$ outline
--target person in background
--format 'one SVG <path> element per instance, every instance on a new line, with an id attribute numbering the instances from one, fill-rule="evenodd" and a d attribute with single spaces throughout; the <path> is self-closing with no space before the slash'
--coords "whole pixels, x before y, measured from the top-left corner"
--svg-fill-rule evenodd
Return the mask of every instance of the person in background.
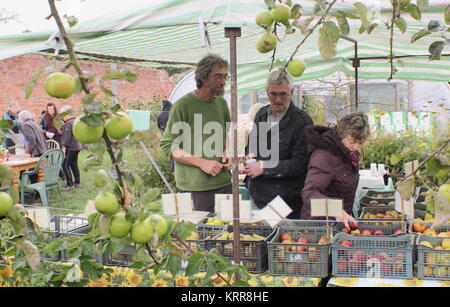
<path id="1" fill-rule="evenodd" d="M 41 126 L 44 131 L 44 132 L 46 139 L 52 139 L 56 141 L 57 141 L 61 148 L 61 134 L 60 132 L 54 125 L 55 118 L 57 117 L 58 113 L 56 106 L 54 103 L 48 103 L 46 107 L 46 109 L 41 122 Z"/>
<path id="2" fill-rule="evenodd" d="M 183 191 L 191 193 L 195 210 L 202 211 L 214 212 L 215 194 L 232 194 L 231 174 L 230 170 L 231 160 L 226 154 L 226 145 L 227 125 L 231 120 L 227 102 L 223 97 L 225 84 L 229 78 L 228 71 L 228 62 L 219 56 L 210 54 L 201 59 L 196 68 L 195 77 L 197 89 L 181 97 L 171 108 L 166 130 L 163 135 L 160 144 L 162 151 L 175 161 L 175 179 L 177 187 Z M 208 133 L 203 132 L 212 125 L 217 128 Z M 219 141 L 214 142 L 215 147 L 209 142 L 212 136 Z M 176 129 L 183 126 L 183 129 Z"/>
<path id="3" fill-rule="evenodd" d="M 80 174 L 78 166 L 78 155 L 82 148 L 81 144 L 74 136 L 72 130 L 73 122 L 75 121 L 75 117 L 71 114 L 63 116 L 64 124 L 61 129 L 62 135 L 62 149 L 65 153 L 65 158 L 63 164 L 63 169 L 66 180 L 66 186 L 62 189 L 66 191 L 80 186 Z M 66 105 L 61 108 L 61 114 L 72 110 L 71 106 Z"/>
<path id="4" fill-rule="evenodd" d="M 172 106 L 172 104 L 171 102 L 167 100 L 163 100 L 162 103 L 163 105 L 162 110 L 158 116 L 157 119 L 157 125 L 161 132 L 161 134 L 163 134 L 166 128 L 167 122 L 169 117 L 169 113 Z"/>
<path id="5" fill-rule="evenodd" d="M 338 122 L 337 126 L 332 128 L 320 126 L 315 126 L 309 129 L 307 133 L 308 142 L 312 153 L 308 168 L 308 172 L 302 194 L 304 204 L 301 213 L 301 219 L 313 219 L 311 216 L 311 199 L 318 199 L 335 198 L 343 200 L 343 210 L 342 217 L 335 219 L 344 223 L 348 229 L 350 222 L 357 224 L 356 220 L 351 215 L 352 209 L 359 178 L 359 149 L 371 133 L 367 116 L 362 112 L 357 112 L 346 115 Z"/>
<path id="6" fill-rule="evenodd" d="M 266 89 L 270 104 L 259 109 L 254 120 L 255 125 L 250 133 L 247 147 L 245 161 L 254 158 L 258 162 L 245 166 L 246 177 L 245 182 L 255 206 L 262 209 L 277 196 L 281 197 L 293 211 L 287 218 L 292 219 L 298 219 L 302 205 L 301 194 L 306 174 L 309 157 L 307 143 L 305 135 L 306 128 L 313 125 L 312 120 L 308 114 L 293 104 L 292 97 L 294 92 L 293 79 L 285 72 L 273 72 L 268 76 Z M 274 143 L 279 143 L 278 152 L 278 159 L 275 153 L 270 153 L 269 157 L 264 154 L 265 147 L 262 143 L 261 139 L 266 139 L 268 143 L 268 148 L 274 148 Z M 273 138 L 274 128 L 266 129 L 262 128 L 269 125 L 276 125 L 278 129 L 278 139 Z"/>
<path id="7" fill-rule="evenodd" d="M 18 116 L 20 123 L 20 130 L 24 136 L 27 143 L 28 149 L 28 153 L 33 157 L 40 157 L 44 153 L 49 150 L 48 146 L 45 139 L 43 131 L 33 120 L 33 115 L 27 110 L 25 110 L 20 112 Z"/>
<path id="8" fill-rule="evenodd" d="M 17 101 L 11 101 L 8 105 L 8 111 L 3 115 L 3 119 L 5 120 L 9 120 L 13 121 L 13 128 L 11 129 L 14 134 L 18 134 L 19 133 L 19 129 L 20 123 L 18 117 L 18 116 L 20 109 L 19 105 Z M 12 147 L 16 145 L 14 142 L 10 133 L 6 133 L 5 139 L 6 147 Z"/>

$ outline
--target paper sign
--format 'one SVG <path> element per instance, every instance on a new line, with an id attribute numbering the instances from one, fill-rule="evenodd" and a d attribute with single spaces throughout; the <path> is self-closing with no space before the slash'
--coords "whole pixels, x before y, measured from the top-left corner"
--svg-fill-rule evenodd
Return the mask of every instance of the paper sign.
<path id="1" fill-rule="evenodd" d="M 261 210 L 259 212 L 259 217 L 267 222 L 272 228 L 282 220 L 286 218 L 292 211 L 292 210 L 280 196 L 277 196 L 270 202 Z"/>
<path id="2" fill-rule="evenodd" d="M 182 220 L 192 222 L 192 223 L 197 224 L 201 221 L 205 219 L 210 212 L 206 211 L 192 211 L 192 212 L 179 215 L 181 221 Z"/>
<path id="3" fill-rule="evenodd" d="M 409 219 L 413 219 L 414 217 L 414 207 L 415 203 L 414 201 L 414 197 L 408 200 L 404 200 L 401 197 L 400 193 L 397 190 L 395 193 L 395 210 L 406 215 Z M 401 203 L 402 201 L 403 200 L 403 204 Z M 403 211 L 402 208 L 402 204 L 403 206 Z"/>
<path id="4" fill-rule="evenodd" d="M 162 194 L 162 203 L 163 211 L 164 215 L 177 215 L 177 205 L 178 207 L 178 214 L 181 215 L 187 214 L 192 212 L 193 204 L 192 199 L 190 193 L 179 193 L 175 194 Z"/>
<path id="5" fill-rule="evenodd" d="M 219 206 L 221 201 L 224 200 L 233 200 L 233 194 L 215 194 L 215 210 L 216 214 L 219 210 L 218 211 L 218 206 Z M 239 193 L 239 201 L 243 200 L 242 199 L 242 197 Z"/>
<path id="6" fill-rule="evenodd" d="M 343 208 L 343 204 L 342 199 L 311 199 L 311 216 L 321 216 L 338 217 L 342 217 Z M 328 213 L 327 211 L 328 208 Z"/>
<path id="7" fill-rule="evenodd" d="M 50 217 L 48 208 L 33 208 L 31 209 L 27 209 L 28 215 L 29 218 L 36 224 L 41 228 L 45 228 L 50 229 Z"/>
<path id="8" fill-rule="evenodd" d="M 85 208 L 84 212 L 81 214 L 77 216 L 81 217 L 88 218 L 91 214 L 96 213 L 98 212 L 95 207 L 95 205 L 94 201 L 90 200 L 88 200 L 88 201 Z"/>
<path id="9" fill-rule="evenodd" d="M 234 217 L 233 214 L 233 201 L 231 200 L 222 200 L 218 206 L 217 216 L 220 220 L 225 221 L 232 221 Z M 251 205 L 250 201 L 239 201 L 239 217 L 241 222 L 250 222 L 251 220 Z"/>

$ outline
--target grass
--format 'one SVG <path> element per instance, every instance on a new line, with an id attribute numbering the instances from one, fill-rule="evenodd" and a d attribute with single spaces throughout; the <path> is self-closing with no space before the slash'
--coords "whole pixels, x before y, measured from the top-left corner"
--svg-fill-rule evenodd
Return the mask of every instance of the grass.
<path id="1" fill-rule="evenodd" d="M 82 168 L 83 161 L 87 158 L 90 153 L 84 150 L 80 152 L 78 162 L 80 170 L 80 179 L 81 183 L 80 187 L 67 191 L 62 191 L 64 200 L 64 204 L 61 203 L 57 190 L 50 191 L 49 196 L 49 207 L 51 207 L 51 216 L 57 215 L 78 214 L 84 212 L 86 205 L 89 200 L 94 200 L 100 191 L 100 189 L 95 186 L 94 179 L 94 173 L 98 170 L 102 168 L 106 170 L 110 170 L 112 165 L 108 154 L 105 153 L 102 166 L 94 167 L 86 171 Z M 132 146 L 123 149 L 123 159 L 127 161 L 127 170 L 135 171 L 141 168 L 143 164 L 149 164 L 151 163 L 139 148 Z M 62 189 L 65 185 L 65 180 L 60 179 L 60 186 Z"/>

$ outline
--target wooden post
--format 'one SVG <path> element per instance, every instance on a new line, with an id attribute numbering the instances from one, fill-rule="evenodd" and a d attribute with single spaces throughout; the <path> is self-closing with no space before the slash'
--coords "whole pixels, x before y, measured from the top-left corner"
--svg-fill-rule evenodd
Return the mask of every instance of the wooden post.
<path id="1" fill-rule="evenodd" d="M 238 167 L 237 144 L 237 133 L 236 129 L 237 121 L 237 53 L 236 38 L 241 36 L 241 28 L 225 27 L 225 37 L 230 39 L 230 64 L 231 86 L 231 121 L 232 119 L 231 131 L 233 147 L 232 158 L 232 181 L 233 203 L 233 230 L 234 234 L 233 239 L 233 248 L 234 260 L 236 264 L 240 264 L 240 228 L 239 205 L 239 182 L 238 173 L 239 175 Z M 237 276 L 237 280 L 239 280 L 239 276 Z"/>

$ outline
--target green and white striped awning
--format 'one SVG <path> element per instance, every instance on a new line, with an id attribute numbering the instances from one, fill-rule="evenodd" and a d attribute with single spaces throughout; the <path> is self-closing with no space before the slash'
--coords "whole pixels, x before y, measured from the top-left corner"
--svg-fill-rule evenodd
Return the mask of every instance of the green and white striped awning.
<path id="1" fill-rule="evenodd" d="M 138 65 L 155 67 L 163 65 L 186 66 L 194 65 L 206 54 L 210 52 L 229 58 L 229 41 L 224 36 L 224 27 L 241 27 L 242 36 L 238 40 L 237 48 L 238 56 L 238 92 L 242 94 L 264 87 L 272 60 L 272 53 L 260 54 L 255 48 L 255 43 L 263 30 L 254 24 L 255 12 L 266 7 L 263 0 L 169 0 L 153 4 L 144 4 L 133 11 L 100 18 L 82 23 L 71 29 L 72 38 L 76 44 L 76 51 L 86 58 L 101 58 L 105 60 L 132 63 Z M 408 27 L 404 34 L 395 29 L 394 50 L 395 56 L 404 56 L 401 63 L 396 63 L 397 72 L 393 78 L 407 80 L 450 81 L 450 56 L 443 56 L 437 61 L 428 61 L 428 47 L 433 41 L 442 40 L 437 32 L 411 44 L 412 35 L 425 27 L 431 19 L 443 19 L 443 13 L 448 1 L 429 1 L 430 7 L 422 10 L 422 20 L 418 22 L 406 16 Z M 348 36 L 358 41 L 358 56 L 362 59 L 358 77 L 365 79 L 387 79 L 390 74 L 390 65 L 385 57 L 389 54 L 389 35 L 385 26 L 378 26 L 370 35 L 358 33 L 361 21 L 349 19 L 351 32 Z M 318 50 L 318 30 L 298 51 L 297 56 L 302 57 L 308 65 L 305 73 L 295 81 L 308 80 L 327 76 L 338 71 L 353 75 L 354 71 L 351 60 L 354 56 L 354 43 L 340 39 L 336 57 L 330 60 L 322 60 Z M 46 41 L 52 33 L 32 33 L 13 36 L 0 37 L 0 59 L 11 57 L 28 53 L 34 53 L 55 48 L 55 43 L 46 46 Z M 283 60 L 289 58 L 304 35 L 299 32 L 285 37 L 277 49 L 277 58 Z M 202 47 L 199 20 L 206 22 L 211 48 Z M 357 1 L 344 0 L 336 3 L 334 10 L 344 10 L 354 12 L 352 3 Z M 361 1 L 370 6 L 369 2 L 386 3 L 381 9 L 381 14 L 386 19 L 390 12 L 385 10 L 389 1 Z M 293 1 L 302 4 L 304 10 L 311 13 L 315 1 Z M 366 60 L 375 57 L 382 58 Z"/>

